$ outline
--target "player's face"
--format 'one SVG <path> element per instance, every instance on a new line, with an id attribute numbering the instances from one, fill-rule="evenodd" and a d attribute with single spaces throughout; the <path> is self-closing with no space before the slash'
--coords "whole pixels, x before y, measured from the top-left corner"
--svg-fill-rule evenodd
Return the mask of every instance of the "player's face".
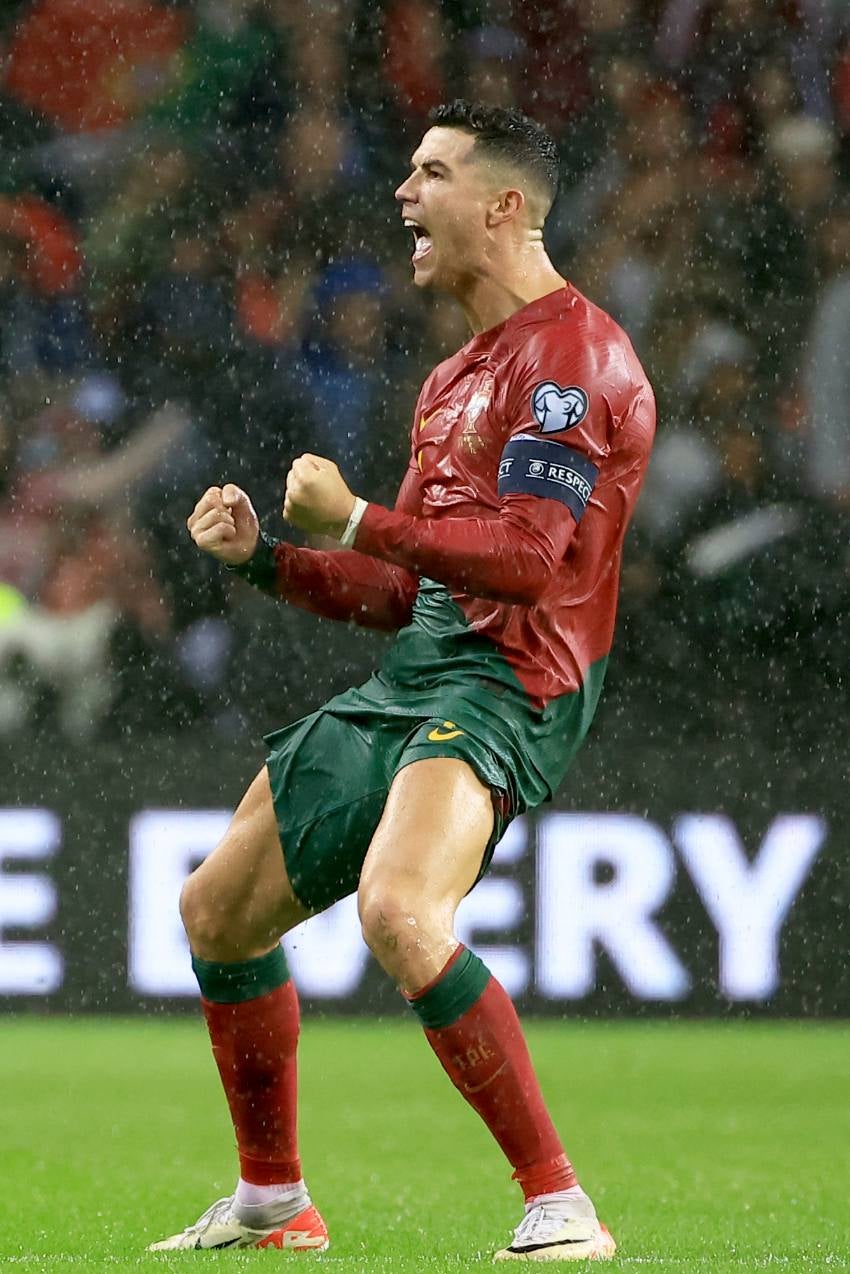
<path id="1" fill-rule="evenodd" d="M 414 238 L 413 264 L 415 285 L 454 292 L 461 290 L 483 272 L 487 239 L 486 216 L 488 201 L 492 196 L 486 165 L 473 161 L 471 155 L 475 142 L 475 136 L 451 128 L 435 127 L 427 132 L 411 160 L 411 173 L 395 193 L 406 225 L 410 225 Z"/>

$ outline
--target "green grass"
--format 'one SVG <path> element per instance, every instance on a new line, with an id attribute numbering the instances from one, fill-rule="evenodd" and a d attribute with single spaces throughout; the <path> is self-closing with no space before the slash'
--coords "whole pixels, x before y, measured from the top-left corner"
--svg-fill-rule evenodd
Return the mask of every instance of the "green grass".
<path id="1" fill-rule="evenodd" d="M 0 1267 L 5 1271 L 159 1270 L 271 1268 L 281 1261 L 315 1262 L 329 1273 L 487 1270 L 492 1252 L 519 1218 L 519 1196 L 499 1152 L 443 1076 L 413 1023 L 306 1022 L 302 1043 L 302 1150 L 311 1189 L 332 1231 L 332 1249 L 326 1256 L 283 1256 L 269 1252 L 143 1256 L 143 1245 L 192 1221 L 217 1195 L 229 1193 L 235 1176 L 232 1139 L 202 1027 L 196 1021 L 11 1020 L 4 1022 L 0 1042 Z M 528 1032 L 545 1090 L 571 1156 L 621 1246 L 615 1267 L 712 1271 L 849 1269 L 850 1265 L 850 1030 L 846 1025 L 534 1024 Z"/>

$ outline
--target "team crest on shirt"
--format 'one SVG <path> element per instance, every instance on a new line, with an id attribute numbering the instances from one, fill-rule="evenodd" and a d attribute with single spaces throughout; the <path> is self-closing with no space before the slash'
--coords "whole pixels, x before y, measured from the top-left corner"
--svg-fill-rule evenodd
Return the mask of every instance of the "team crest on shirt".
<path id="1" fill-rule="evenodd" d="M 465 421 L 473 425 L 482 412 L 488 407 L 492 397 L 493 384 L 490 380 L 483 388 L 477 390 L 470 398 L 465 408 L 464 417 Z"/>
<path id="2" fill-rule="evenodd" d="M 589 410 L 589 399 L 587 393 L 578 386 L 561 387 L 558 383 L 550 380 L 538 383 L 531 396 L 532 412 L 543 434 L 548 434 L 567 430 L 576 426 L 584 420 Z"/>
<path id="3" fill-rule="evenodd" d="M 476 425 L 477 420 L 490 404 L 493 391 L 493 381 L 490 377 L 484 385 L 473 393 L 466 405 L 463 415 L 463 426 L 460 440 L 460 444 L 463 449 L 473 455 L 477 454 L 486 444 L 477 432 Z"/>

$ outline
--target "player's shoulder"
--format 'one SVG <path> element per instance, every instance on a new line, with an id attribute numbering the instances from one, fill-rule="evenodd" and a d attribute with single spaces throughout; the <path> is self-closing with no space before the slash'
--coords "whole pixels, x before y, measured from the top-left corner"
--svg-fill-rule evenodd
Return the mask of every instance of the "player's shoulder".
<path id="1" fill-rule="evenodd" d="M 569 284 L 518 313 L 517 320 L 498 353 L 499 370 L 507 406 L 531 403 L 536 419 L 539 400 L 573 404 L 576 417 L 590 416 L 613 437 L 629 426 L 629 433 L 641 435 L 645 446 L 650 446 L 655 426 L 655 400 L 651 385 L 626 333 L 612 317 Z"/>
<path id="2" fill-rule="evenodd" d="M 546 366 L 603 380 L 613 389 L 619 388 L 626 391 L 649 385 L 648 378 L 626 333 L 613 317 L 569 283 L 564 287 L 526 308 L 527 314 L 500 351 L 505 359 L 533 372 Z"/>

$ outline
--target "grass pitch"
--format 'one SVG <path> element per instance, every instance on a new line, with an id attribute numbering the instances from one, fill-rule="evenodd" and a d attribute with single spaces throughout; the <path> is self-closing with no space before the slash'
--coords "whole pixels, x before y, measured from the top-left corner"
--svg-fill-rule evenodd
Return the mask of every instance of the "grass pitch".
<path id="1" fill-rule="evenodd" d="M 232 1136 L 200 1021 L 11 1020 L 3 1024 L 0 1048 L 0 1266 L 4 1271 L 165 1270 L 266 1270 L 288 1260 L 333 1274 L 484 1271 L 520 1216 L 520 1199 L 499 1152 L 443 1075 L 412 1021 L 375 1023 L 306 1021 L 302 1039 L 302 1151 L 310 1187 L 331 1229 L 331 1252 L 318 1257 L 270 1252 L 143 1255 L 143 1245 L 191 1223 L 214 1198 L 230 1192 L 235 1176 Z M 844 1025 L 572 1024 L 531 1024 L 528 1032 L 542 1082 L 571 1156 L 620 1245 L 617 1267 L 712 1271 L 850 1269 L 850 1028 Z"/>

